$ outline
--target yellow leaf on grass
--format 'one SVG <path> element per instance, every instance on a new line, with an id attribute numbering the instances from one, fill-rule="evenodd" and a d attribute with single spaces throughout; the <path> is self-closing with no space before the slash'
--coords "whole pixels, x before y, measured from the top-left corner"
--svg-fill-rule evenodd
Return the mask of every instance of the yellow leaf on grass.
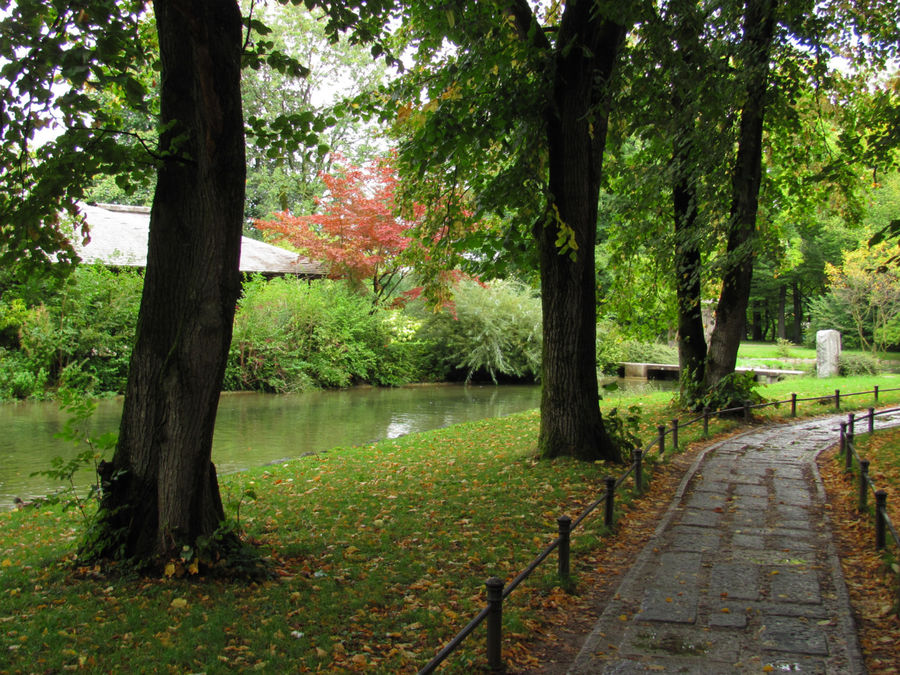
<path id="1" fill-rule="evenodd" d="M 167 563 L 164 569 L 164 575 L 167 577 L 172 577 L 175 573 L 176 570 L 175 563 L 170 561 L 171 562 Z"/>
<path id="2" fill-rule="evenodd" d="M 12 561 L 8 558 L 4 559 L 1 564 L 0 562 L 0 566 L 4 567 L 4 568 L 12 566 Z"/>
<path id="3" fill-rule="evenodd" d="M 174 598 L 170 604 L 171 608 L 180 609 L 186 608 L 187 604 L 187 600 L 184 598 Z"/>

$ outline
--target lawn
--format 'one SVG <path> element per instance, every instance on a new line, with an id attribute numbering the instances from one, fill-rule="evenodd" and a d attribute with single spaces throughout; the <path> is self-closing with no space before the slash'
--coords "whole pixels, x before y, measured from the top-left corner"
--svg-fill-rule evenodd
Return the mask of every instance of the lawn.
<path id="1" fill-rule="evenodd" d="M 415 672 L 483 606 L 484 579 L 495 574 L 509 582 L 555 536 L 557 516 L 575 516 L 603 490 L 603 478 L 621 468 L 563 460 L 544 462 L 533 459 L 539 417 L 535 411 L 389 440 L 365 447 L 342 448 L 222 478 L 223 496 L 232 519 L 269 561 L 275 576 L 269 581 L 242 583 L 192 577 L 178 565 L 159 578 L 109 577 L 92 567 L 79 566 L 72 553 L 82 527 L 78 512 L 32 507 L 0 515 L 0 673 L 71 670 L 154 672 L 301 672 L 330 671 Z M 559 595 L 552 558 L 504 604 L 505 648 L 514 653 L 540 626 L 539 602 L 549 594 Z M 785 381 L 761 390 L 767 398 L 789 399 L 792 391 L 818 400 L 800 404 L 800 415 L 832 412 L 834 389 L 844 392 L 900 387 L 900 376 Z M 656 425 L 690 416 L 671 407 L 671 391 L 634 395 L 610 394 L 602 406 L 640 415 L 639 435 L 644 441 L 655 437 Z M 573 540 L 573 560 L 608 543 L 600 514 L 585 521 Z M 478 629 L 442 672 L 464 672 L 483 663 L 484 632 Z M 701 434 L 697 423 L 679 434 L 682 447 Z M 863 408 L 873 404 L 871 394 L 841 401 Z M 771 419 L 788 417 L 789 405 L 764 413 Z M 713 423 L 712 433 L 736 426 L 734 421 Z M 899 402 L 898 392 L 882 392 L 881 402 Z"/>

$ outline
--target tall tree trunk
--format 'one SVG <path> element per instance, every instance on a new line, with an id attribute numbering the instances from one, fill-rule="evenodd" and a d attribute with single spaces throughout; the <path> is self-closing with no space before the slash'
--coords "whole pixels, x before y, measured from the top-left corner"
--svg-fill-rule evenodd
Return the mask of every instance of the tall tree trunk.
<path id="1" fill-rule="evenodd" d="M 803 308 L 802 297 L 798 282 L 794 281 L 792 284 L 793 322 L 793 335 L 792 339 L 794 343 L 798 344 L 802 343 L 802 332 Z"/>
<path id="2" fill-rule="evenodd" d="M 782 340 L 786 339 L 786 309 L 787 287 L 785 284 L 779 286 L 778 296 L 776 333 L 777 338 Z"/>
<path id="3" fill-rule="evenodd" d="M 743 39 L 744 51 L 744 75 L 746 79 L 746 99 L 741 111 L 737 155 L 732 178 L 732 202 L 726 252 L 727 257 L 723 279 L 723 284 L 716 312 L 716 324 L 710 339 L 705 375 L 705 387 L 712 388 L 724 377 L 734 372 L 738 350 L 744 331 L 752 277 L 761 171 L 763 124 L 766 105 L 770 53 L 774 35 L 776 0 L 746 0 L 746 9 Z"/>
<path id="4" fill-rule="evenodd" d="M 696 3 L 676 1 L 668 4 L 668 11 L 674 19 L 671 47 L 671 79 L 672 159 L 670 165 L 675 239 L 674 262 L 676 301 L 678 320 L 678 346 L 680 373 L 680 395 L 682 400 L 690 405 L 694 400 L 703 382 L 707 350 L 706 335 L 703 324 L 701 239 L 698 225 L 699 207 L 696 188 L 699 159 L 697 155 L 696 126 L 698 114 L 694 102 L 696 95 L 692 89 L 703 75 L 697 64 L 701 59 L 702 46 L 698 42 L 698 26 L 702 25 Z"/>
<path id="5" fill-rule="evenodd" d="M 147 269 L 117 448 L 111 463 L 103 466 L 104 490 L 96 555 L 153 562 L 164 558 L 214 532 L 225 519 L 211 453 L 214 423 L 229 345 L 236 302 L 240 291 L 239 264 L 245 177 L 244 142 L 240 90 L 241 17 L 236 3 L 230 0 L 154 0 L 161 59 L 161 120 L 165 130 L 160 142 L 165 158 L 159 170 L 151 216 Z"/>
<path id="6" fill-rule="evenodd" d="M 542 457 L 571 456 L 587 460 L 598 459 L 621 460 L 620 452 L 605 429 L 600 412 L 596 367 L 596 314 L 595 247 L 600 182 L 607 129 L 608 111 L 606 87 L 624 35 L 624 27 L 600 16 L 593 3 L 583 0 L 566 4 L 557 39 L 557 45 L 552 104 L 547 112 L 551 207 L 548 221 L 537 224 L 535 234 L 539 248 L 542 291 L 543 347 L 541 419 L 539 449 Z M 558 246 L 563 239 L 569 248 Z"/>

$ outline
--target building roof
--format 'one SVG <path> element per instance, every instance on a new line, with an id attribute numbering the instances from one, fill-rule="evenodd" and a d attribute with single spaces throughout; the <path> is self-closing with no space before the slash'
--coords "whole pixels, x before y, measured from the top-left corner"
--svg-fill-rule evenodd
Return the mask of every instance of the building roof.
<path id="1" fill-rule="evenodd" d="M 98 263 L 109 266 L 146 267 L 150 213 L 149 207 L 98 204 L 94 205 L 79 204 L 79 208 L 89 224 L 90 240 L 86 245 L 76 239 L 75 248 L 83 263 Z M 242 237 L 240 271 L 246 273 L 259 273 L 269 276 L 293 275 L 305 277 L 324 277 L 327 271 L 324 265 L 282 248 L 246 237 Z"/>

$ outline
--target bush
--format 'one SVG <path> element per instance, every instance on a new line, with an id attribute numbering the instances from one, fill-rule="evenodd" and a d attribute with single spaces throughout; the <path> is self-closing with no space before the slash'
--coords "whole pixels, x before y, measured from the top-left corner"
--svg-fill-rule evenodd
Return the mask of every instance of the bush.
<path id="1" fill-rule="evenodd" d="M 521 282 L 497 280 L 485 286 L 468 280 L 458 284 L 454 290 L 453 306 L 427 317 L 419 334 L 420 339 L 436 346 L 431 355 L 431 372 L 442 379 L 490 377 L 495 383 L 501 377 L 537 380 L 540 374 L 542 339 L 541 303 L 536 293 Z"/>
<path id="2" fill-rule="evenodd" d="M 864 375 L 876 375 L 880 373 L 882 369 L 878 359 L 868 354 L 861 354 L 841 353 L 839 357 L 839 372 L 841 376 Z"/>
<path id="3" fill-rule="evenodd" d="M 21 311 L 21 303 L 11 301 L 7 307 L 16 309 L 15 320 L 21 350 L 15 361 L 18 397 L 35 395 L 36 389 L 63 385 L 87 393 L 124 392 L 143 282 L 139 273 L 128 271 L 114 272 L 100 266 L 78 267 L 64 285 L 56 292 L 45 297 L 42 303 Z M 6 325 L 11 325 L 13 312 L 6 312 Z M 10 388 L 0 386 L 5 395 L 9 395 Z"/>
<path id="4" fill-rule="evenodd" d="M 224 388 L 278 392 L 301 391 L 305 389 L 342 387 L 361 382 L 376 384 L 399 384 L 415 373 L 416 345 L 397 337 L 386 319 L 390 310 L 374 308 L 370 301 L 341 282 L 325 280 L 313 283 L 291 278 L 277 278 L 270 281 L 259 278 L 245 284 L 235 319 L 234 330 Z"/>

